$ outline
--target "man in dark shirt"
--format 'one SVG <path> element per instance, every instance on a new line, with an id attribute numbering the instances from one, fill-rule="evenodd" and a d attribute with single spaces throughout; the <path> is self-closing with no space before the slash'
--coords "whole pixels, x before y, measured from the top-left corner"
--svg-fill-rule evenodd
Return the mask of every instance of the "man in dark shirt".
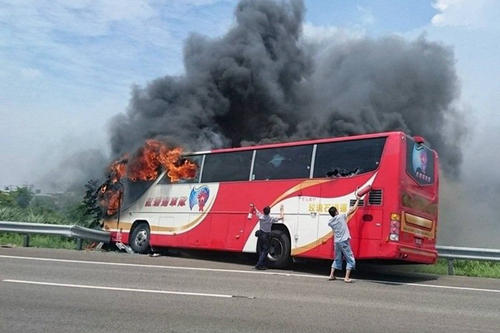
<path id="1" fill-rule="evenodd" d="M 257 216 L 259 220 L 259 226 L 260 230 L 259 234 L 258 239 L 259 258 L 255 268 L 259 270 L 263 270 L 266 269 L 265 263 L 265 259 L 267 256 L 269 251 L 271 235 L 271 228 L 273 223 L 277 223 L 279 220 L 283 220 L 283 216 L 276 218 L 269 216 L 270 210 L 270 206 L 263 207 L 263 215 L 259 210 L 255 209 Z"/>

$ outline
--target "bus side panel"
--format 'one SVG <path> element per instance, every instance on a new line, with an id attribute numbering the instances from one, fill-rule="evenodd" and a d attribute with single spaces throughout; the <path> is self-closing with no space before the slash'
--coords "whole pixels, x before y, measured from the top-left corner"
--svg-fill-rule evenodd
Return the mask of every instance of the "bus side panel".
<path id="1" fill-rule="evenodd" d="M 297 227 L 294 233 L 296 238 L 295 247 L 292 251 L 293 254 L 300 250 L 302 257 L 311 257 L 315 258 L 319 256 L 319 248 L 315 242 L 318 238 L 319 218 L 323 208 L 317 204 L 320 202 L 320 185 L 316 185 L 316 186 L 305 188 L 298 193 L 299 201 Z"/>
<path id="2" fill-rule="evenodd" d="M 359 188 L 371 183 L 376 177 L 376 173 L 372 172 L 356 176 L 335 178 L 321 184 L 319 194 L 314 193 L 309 196 L 306 192 L 301 200 L 308 200 L 304 208 L 301 205 L 302 219 L 300 222 L 302 226 L 302 230 L 299 230 L 299 243 L 302 231 L 303 230 L 313 230 L 307 220 L 307 215 L 314 218 L 314 223 L 317 224 L 317 234 L 313 242 L 307 245 L 299 244 L 298 249 L 292 252 L 295 256 L 304 257 L 311 257 L 329 259 L 333 258 L 333 252 L 332 231 L 328 224 L 328 222 L 331 217 L 328 212 L 330 207 L 335 206 L 340 213 L 347 213 L 348 211 L 350 202 L 355 198 L 354 192 Z M 351 232 L 351 236 L 356 236 L 356 231 L 351 224 L 352 220 L 348 225 Z M 355 221 L 357 213 L 353 217 Z M 304 209 L 308 209 L 304 213 Z"/>
<path id="3" fill-rule="evenodd" d="M 213 214 L 207 214 L 202 223 L 201 223 L 191 230 L 186 233 L 187 241 L 187 246 L 198 247 L 212 247 L 214 241 L 217 241 L 217 239 L 213 237 L 209 237 L 211 234 L 211 223 L 213 219 Z M 194 214 L 190 214 L 190 220 L 193 220 L 198 216 Z"/>
<path id="4" fill-rule="evenodd" d="M 226 230 L 225 237 L 225 248 L 229 250 L 236 250 L 240 251 L 245 243 L 245 223 L 247 223 L 247 214 L 243 213 L 236 213 L 230 214 L 227 213 L 223 214 L 215 214 L 218 224 L 217 228 L 213 230 L 212 235 L 216 232 L 222 232 L 219 230 Z M 256 224 L 253 221 L 252 224 Z"/>
<path id="5" fill-rule="evenodd" d="M 274 205 L 271 210 L 275 212 L 277 203 L 273 202 L 290 188 L 294 187 L 299 182 L 296 180 L 287 181 L 263 181 L 241 182 L 233 182 L 221 183 L 216 201 L 211 211 L 212 216 L 212 225 L 210 233 L 212 240 L 211 244 L 216 245 L 224 244 L 224 247 L 216 249 L 225 249 L 233 251 L 243 251 L 245 245 L 250 236 L 254 238 L 253 231 L 257 226 L 258 220 L 255 214 L 248 220 L 248 213 L 252 202 L 260 212 L 266 205 Z M 275 217 L 275 213 L 271 214 Z"/>

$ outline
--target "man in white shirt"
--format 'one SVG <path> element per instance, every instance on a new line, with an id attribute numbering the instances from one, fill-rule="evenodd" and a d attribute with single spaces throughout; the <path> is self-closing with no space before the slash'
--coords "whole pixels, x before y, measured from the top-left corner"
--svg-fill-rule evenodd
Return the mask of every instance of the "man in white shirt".
<path id="1" fill-rule="evenodd" d="M 359 202 L 360 197 L 356 195 L 356 201 L 353 207 L 352 206 L 346 214 L 339 214 L 338 210 L 333 206 L 328 209 L 331 216 L 332 216 L 327 224 L 332 228 L 334 235 L 334 246 L 335 258 L 332 264 L 329 280 L 334 280 L 336 279 L 334 274 L 336 269 L 341 271 L 342 267 L 342 256 L 344 256 L 347 263 L 344 281 L 347 283 L 353 282 L 350 278 L 351 270 L 355 268 L 355 260 L 350 243 L 351 236 L 347 224 L 348 217 L 355 212 Z"/>

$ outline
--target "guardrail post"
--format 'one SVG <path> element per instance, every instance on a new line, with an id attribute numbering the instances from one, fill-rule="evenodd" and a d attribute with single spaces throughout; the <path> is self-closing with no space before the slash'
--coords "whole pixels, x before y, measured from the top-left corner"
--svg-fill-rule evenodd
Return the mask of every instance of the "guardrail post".
<path id="1" fill-rule="evenodd" d="M 23 243 L 23 247 L 29 247 L 29 234 L 24 234 Z"/>
<path id="2" fill-rule="evenodd" d="M 82 244 L 83 242 L 81 238 L 77 238 L 76 247 L 77 250 L 82 250 Z"/>
<path id="3" fill-rule="evenodd" d="M 449 258 L 447 259 L 448 263 L 448 275 L 454 275 L 454 260 L 453 258 Z"/>

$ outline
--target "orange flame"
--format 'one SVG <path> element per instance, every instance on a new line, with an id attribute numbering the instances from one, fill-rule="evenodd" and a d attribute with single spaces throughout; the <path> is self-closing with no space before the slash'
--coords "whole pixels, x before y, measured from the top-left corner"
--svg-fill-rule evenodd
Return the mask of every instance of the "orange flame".
<path id="1" fill-rule="evenodd" d="M 176 182 L 180 179 L 191 179 L 195 177 L 197 168 L 195 163 L 181 157 L 183 151 L 180 147 L 170 148 L 164 143 L 151 139 L 146 141 L 143 147 L 139 148 L 136 154 L 131 158 L 126 154 L 119 160 L 112 163 L 110 169 L 111 179 L 117 181 L 126 175 L 129 180 L 136 181 L 148 181 L 156 179 L 161 166 L 166 171 L 172 182 Z"/>
<path id="2" fill-rule="evenodd" d="M 195 177 L 196 175 L 197 165 L 191 161 L 185 160 L 178 166 L 174 164 L 172 165 L 168 168 L 167 176 L 168 175 L 172 182 L 176 182 L 180 179 L 191 179 Z"/>
<path id="3" fill-rule="evenodd" d="M 128 154 L 125 154 L 121 159 L 112 163 L 109 168 L 110 170 L 110 178 L 113 183 L 117 182 L 118 181 L 126 174 L 126 170 L 128 159 Z"/>
<path id="4" fill-rule="evenodd" d="M 107 213 L 107 215 L 113 215 L 118 212 L 119 209 L 121 204 L 122 190 L 118 190 L 114 192 L 111 192 L 108 198 Z"/>
<path id="5" fill-rule="evenodd" d="M 182 150 L 180 147 L 170 148 L 164 143 L 157 140 L 150 139 L 145 142 L 144 146 L 139 149 L 130 159 L 127 153 L 119 160 L 112 163 L 109 168 L 110 172 L 108 182 L 102 185 L 100 189 L 101 205 L 106 208 L 108 215 L 113 215 L 119 210 L 121 203 L 123 187 L 117 185 L 120 179 L 126 176 L 130 181 L 150 181 L 156 179 L 162 167 L 172 182 L 176 182 L 182 179 L 191 179 L 196 176 L 197 166 L 194 162 L 181 158 Z"/>

